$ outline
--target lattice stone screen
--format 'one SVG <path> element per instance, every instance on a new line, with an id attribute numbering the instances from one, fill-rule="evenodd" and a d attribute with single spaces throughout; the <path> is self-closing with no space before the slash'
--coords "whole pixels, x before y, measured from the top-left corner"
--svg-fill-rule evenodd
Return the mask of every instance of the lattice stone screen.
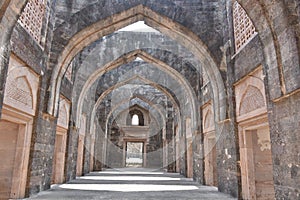
<path id="1" fill-rule="evenodd" d="M 18 21 L 31 36 L 39 43 L 40 43 L 41 35 L 42 24 L 45 11 L 45 4 L 44 0 L 29 0 L 22 13 Z"/>
<path id="2" fill-rule="evenodd" d="M 248 16 L 244 9 L 243 9 L 239 3 L 235 1 L 233 5 L 233 17 L 234 29 L 235 43 L 236 51 L 238 51 L 243 45 L 247 43 L 252 39 L 256 32 L 255 28 L 251 20 Z"/>

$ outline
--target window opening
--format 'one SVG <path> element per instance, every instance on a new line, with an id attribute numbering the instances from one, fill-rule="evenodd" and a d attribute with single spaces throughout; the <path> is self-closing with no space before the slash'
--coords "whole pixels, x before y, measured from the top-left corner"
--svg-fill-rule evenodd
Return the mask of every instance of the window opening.
<path id="1" fill-rule="evenodd" d="M 251 20 L 244 9 L 242 7 L 236 0 L 233 5 L 233 19 L 234 29 L 235 45 L 236 51 L 238 51 L 244 46 L 256 35 L 256 31 L 252 21 Z"/>
<path id="2" fill-rule="evenodd" d="M 42 26 L 44 14 L 45 12 L 45 4 L 44 0 L 29 0 L 25 7 L 23 12 L 22 12 L 20 17 L 18 21 L 23 28 L 33 37 L 36 42 L 40 43 Z"/>
<path id="3" fill-rule="evenodd" d="M 146 25 L 144 21 L 139 21 L 135 23 L 134 23 L 123 28 L 117 31 L 120 32 L 151 32 L 158 33 L 160 32 L 151 27 L 147 25 Z"/>
<path id="4" fill-rule="evenodd" d="M 138 126 L 139 124 L 139 119 L 138 115 L 134 114 L 136 115 L 133 115 L 132 120 L 132 125 Z"/>

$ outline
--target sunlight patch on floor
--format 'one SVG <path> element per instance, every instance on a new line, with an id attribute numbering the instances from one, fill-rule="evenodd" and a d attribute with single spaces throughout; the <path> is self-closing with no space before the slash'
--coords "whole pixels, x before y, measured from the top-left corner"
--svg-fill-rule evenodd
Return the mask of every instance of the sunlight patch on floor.
<path id="1" fill-rule="evenodd" d="M 133 175 L 138 174 L 136 175 L 140 174 L 155 175 L 162 175 L 165 173 L 161 172 L 150 172 L 134 171 L 104 171 L 100 172 L 92 172 L 92 174 L 120 174 L 120 175 L 124 174 Z"/>
<path id="2" fill-rule="evenodd" d="M 120 181 L 178 181 L 182 180 L 180 178 L 162 177 L 157 177 L 133 176 L 86 176 L 82 177 L 78 177 L 77 179 L 82 180 L 103 180 Z"/>
<path id="3" fill-rule="evenodd" d="M 198 187 L 194 186 L 178 185 L 151 185 L 147 184 L 143 185 L 137 184 L 64 184 L 59 186 L 59 188 L 64 189 L 78 190 L 93 191 L 105 191 L 126 192 L 147 192 L 166 191 L 187 191 L 198 190 Z"/>

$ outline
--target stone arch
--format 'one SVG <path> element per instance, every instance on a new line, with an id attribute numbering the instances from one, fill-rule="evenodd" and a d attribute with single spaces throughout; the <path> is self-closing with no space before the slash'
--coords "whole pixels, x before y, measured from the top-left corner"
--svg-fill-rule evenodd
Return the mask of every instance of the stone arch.
<path id="1" fill-rule="evenodd" d="M 123 33 L 117 33 L 108 38 L 103 41 L 99 40 L 89 47 L 84 50 L 80 55 L 80 64 L 76 74 L 76 80 L 73 88 L 80 88 L 84 86 L 84 83 L 93 72 L 100 69 L 108 63 L 112 62 L 123 56 L 135 53 L 136 51 L 138 57 L 138 53 L 141 52 L 151 56 L 157 60 L 165 63 L 175 70 L 184 77 L 194 90 L 195 93 L 198 94 L 198 83 L 201 81 L 194 81 L 200 79 L 202 70 L 202 64 L 187 50 L 182 45 L 176 44 L 172 39 L 168 39 L 164 36 L 155 34 L 156 35 L 150 35 L 146 34 L 146 36 L 139 38 L 140 34 L 136 33 L 127 34 Z M 107 48 L 106 44 L 110 46 L 112 42 L 120 40 L 124 37 L 128 37 L 130 36 L 137 37 L 134 42 L 130 40 L 122 41 L 122 48 L 112 47 Z M 172 43 L 178 50 L 170 51 L 169 47 L 159 46 L 157 47 L 151 43 L 151 40 L 154 44 L 161 41 L 162 39 L 168 43 Z M 77 90 L 74 90 L 74 99 L 78 98 Z M 135 63 L 144 63 L 146 61 L 141 59 L 141 61 L 131 61 Z M 148 59 L 148 63 L 153 63 L 153 59 Z M 113 78 L 108 77 L 110 82 Z M 110 72 L 109 71 L 102 76 L 104 76 Z"/>
<path id="2" fill-rule="evenodd" d="M 295 68 L 295 66 L 299 66 L 299 56 L 293 59 L 291 57 L 290 52 L 283 49 L 292 49 L 299 54 L 300 50 L 299 33 L 300 28 L 293 25 L 294 24 L 299 24 L 299 19 L 295 19 L 296 5 L 295 3 L 284 1 L 271 2 L 267 0 L 261 1 L 258 3 L 253 0 L 244 1 L 240 0 L 237 0 L 245 10 L 252 21 L 258 32 L 264 48 L 265 66 L 270 72 L 267 74 L 272 74 L 272 78 L 268 76 L 268 85 L 273 87 L 270 93 L 270 99 L 276 99 L 287 94 L 300 87 L 300 80 L 295 80 L 300 74 L 296 75 L 294 74 L 295 70 L 299 73 Z M 288 85 L 287 80 L 292 80 L 291 82 L 298 84 Z M 291 58 L 293 62 L 288 62 Z M 292 13 L 288 11 L 293 10 Z M 253 5 L 257 5 L 254 8 Z"/>
<path id="3" fill-rule="evenodd" d="M 242 120 L 244 120 L 258 115 L 267 112 L 267 103 L 266 99 L 265 86 L 263 80 L 263 74 L 262 67 L 258 67 L 258 68 L 253 71 L 253 72 L 249 74 L 235 86 L 236 102 L 236 111 L 237 121 L 239 122 Z"/>
<path id="4" fill-rule="evenodd" d="M 181 82 L 181 84 L 185 87 L 188 94 L 191 100 L 192 110 L 195 110 L 196 107 L 195 96 L 189 85 L 190 84 L 187 84 L 185 80 L 183 80 L 176 70 L 172 69 L 171 67 L 160 61 L 156 59 L 144 52 L 140 50 L 138 50 L 125 55 L 124 55 L 118 59 L 108 64 L 102 68 L 99 69 L 92 74 L 86 82 L 81 92 L 77 106 L 77 114 L 76 121 L 78 121 L 78 114 L 81 113 L 83 101 L 85 96 L 86 96 L 88 90 L 91 86 L 103 73 L 107 71 L 107 69 L 112 69 L 117 67 L 125 63 L 128 63 L 135 59 L 137 56 L 140 57 L 147 62 L 154 63 L 157 68 L 168 69 L 169 74 L 170 74 Z M 193 113 L 193 120 L 196 124 L 197 120 L 196 114 L 194 111 Z M 193 125 L 194 128 L 197 125 Z"/>
<path id="5" fill-rule="evenodd" d="M 113 108 L 116 114 L 117 115 L 110 115 L 107 119 L 106 124 L 106 128 L 113 123 L 119 123 L 117 122 L 119 118 L 120 117 L 121 117 L 120 126 L 124 125 L 128 127 L 128 126 L 132 126 L 131 123 L 127 123 L 128 118 L 128 114 L 131 121 L 130 114 L 143 115 L 143 118 L 151 123 L 155 124 L 155 126 L 150 126 L 148 123 L 143 126 L 149 130 L 149 135 L 147 136 L 153 136 L 153 133 L 157 134 L 157 130 L 160 130 L 162 124 L 159 120 L 154 117 L 158 115 L 164 122 L 166 121 L 163 117 L 163 115 L 159 109 L 155 107 L 155 112 L 149 110 L 151 104 L 154 104 L 150 101 L 148 106 L 141 105 L 141 102 L 145 103 L 142 99 L 141 101 L 136 103 L 133 105 L 129 105 L 125 107 L 121 108 L 122 104 L 117 105 Z M 122 123 L 122 119 L 123 121 L 125 116 L 126 123 Z M 120 108 L 120 110 L 116 109 Z M 142 125 L 137 125 L 140 126 Z"/>
<path id="6" fill-rule="evenodd" d="M 143 106 L 139 104 L 134 104 L 139 106 L 146 110 L 149 110 L 149 112 L 152 112 L 149 109 L 151 105 L 151 108 L 155 108 L 154 109 L 159 115 L 161 120 L 165 123 L 165 118 L 163 117 L 164 115 L 162 110 L 156 106 L 155 106 L 154 102 L 151 102 L 150 100 L 143 98 L 139 97 L 135 97 L 138 99 L 142 102 L 147 103 L 145 104 L 150 105 L 147 107 Z M 124 104 L 126 105 L 125 109 L 128 108 L 133 107 L 127 104 L 129 99 L 125 99 L 125 100 L 120 102 L 120 103 L 113 107 L 111 111 L 110 112 L 107 117 L 107 120 L 106 125 L 110 119 L 111 118 L 113 118 L 113 116 L 118 116 L 120 112 L 122 112 L 124 109 L 121 111 L 117 109 L 121 108 Z M 116 115 L 113 114 L 116 113 Z M 159 123 L 158 120 L 157 123 Z M 132 100 L 131 98 L 130 101 Z M 155 119 L 156 121 L 156 118 Z"/>
<path id="7" fill-rule="evenodd" d="M 0 68 L 1 72 L 1 77 L 5 77 L 7 69 L 8 58 L 9 52 L 10 54 L 9 41 L 12 30 L 22 9 L 26 4 L 28 0 L 17 0 L 19 1 L 10 2 L 6 1 L 0 4 L 1 11 L 0 14 L 1 31 L 3 39 L 0 44 L 1 46 L 6 48 L 1 48 L 0 56 L 1 62 Z M 260 14 L 256 17 L 257 13 L 262 13 L 262 7 L 266 8 L 265 2 L 261 2 L 261 5 L 253 6 L 257 4 L 251 0 L 245 1 L 237 0 L 243 7 L 246 11 L 254 23 L 259 33 L 263 33 L 265 29 L 270 30 L 271 25 L 267 22 L 273 21 L 277 21 L 275 20 L 266 19 L 266 17 L 262 18 Z M 283 8 L 281 14 L 284 13 L 284 18 L 286 19 L 289 14 L 293 20 L 286 20 L 284 21 L 288 23 L 282 23 L 282 21 L 278 21 L 278 24 L 295 24 L 294 28 L 295 27 L 299 27 L 299 20 L 292 16 L 297 16 L 297 13 L 299 13 L 299 8 L 297 9 L 298 4 L 294 1 L 290 2 L 283 1 L 285 2 L 279 2 L 280 5 L 289 4 L 286 6 L 282 6 Z M 0 88 L 4 88 L 5 79 L 1 78 Z M 295 47 L 296 43 L 294 40 L 288 43 Z M 266 38 L 270 31 L 267 31 L 265 35 L 261 38 Z M 273 59 L 269 59 L 268 66 L 274 66 L 269 62 Z M 276 46 L 277 51 L 279 51 L 277 45 L 271 45 L 272 47 Z M 0 102 L 2 102 L 3 96 L 3 92 L 1 96 Z M 266 41 L 263 43 L 266 45 L 267 40 L 262 39 L 262 41 Z M 292 12 L 285 12 L 286 8 L 287 9 Z M 296 31 L 295 38 L 298 35 Z M 299 41 L 298 43 L 298 52 L 299 50 Z M 276 96 L 276 93 L 271 96 Z M 299 28 L 298 29 L 297 29 L 299 34 Z M 289 58 L 289 56 L 286 57 Z"/>
<path id="8" fill-rule="evenodd" d="M 125 51 L 117 52 L 119 51 L 114 51 L 112 59 L 107 60 L 104 58 L 97 56 L 102 59 L 97 60 L 97 64 L 100 66 L 94 65 L 90 65 L 90 59 L 85 60 L 83 64 L 81 64 L 85 67 L 81 67 L 77 73 L 79 77 L 75 82 L 74 88 L 81 88 L 78 90 L 74 90 L 73 99 L 74 105 L 77 105 L 77 101 L 79 102 L 78 104 L 81 105 L 80 100 L 83 95 L 82 91 L 86 91 L 90 87 L 91 83 L 99 77 L 104 76 L 116 68 L 124 64 L 132 62 L 137 57 L 142 57 L 145 62 L 152 63 L 156 66 L 158 66 L 162 69 L 165 69 L 159 66 L 163 66 L 168 67 L 163 71 L 177 73 L 179 78 L 179 74 L 185 73 L 181 71 L 188 71 L 186 70 L 182 70 L 180 67 L 172 66 L 177 64 L 173 62 L 175 60 L 187 64 L 179 56 L 179 58 L 175 55 L 171 55 L 171 52 L 166 52 L 167 56 L 172 56 L 170 63 L 166 63 L 155 56 L 152 55 L 153 51 L 157 51 L 160 53 L 165 53 L 165 50 L 154 50 L 146 48 L 144 49 L 139 49 L 131 51 Z M 190 82 L 187 81 L 189 77 L 182 76 L 184 77 L 177 79 L 180 80 L 184 80 L 189 86 Z M 196 94 L 198 90 L 194 83 L 191 87 Z M 103 85 L 101 90 L 105 90 L 106 83 L 102 84 Z M 91 56 L 91 63 L 95 59 L 94 56 Z M 169 67 L 174 68 L 171 72 L 169 69 L 168 71 Z M 191 80 L 195 80 L 196 77 L 191 77 Z M 96 51 L 95 55 L 98 55 L 98 51 Z M 193 68 L 194 71 L 198 69 Z M 191 75 L 193 72 L 191 69 Z M 102 48 L 99 46 L 100 50 Z M 78 107 L 77 110 L 75 113 L 78 111 Z"/>
<path id="9" fill-rule="evenodd" d="M 139 140 L 143 140 L 145 145 L 149 145 L 153 139 L 161 138 L 157 141 L 162 141 L 162 129 L 159 125 L 158 121 L 156 120 L 152 114 L 148 109 L 149 107 L 142 104 L 141 106 L 139 103 L 132 105 L 128 105 L 128 108 L 124 107 L 120 108 L 119 112 L 116 113 L 116 115 L 111 116 L 112 118 L 107 125 L 107 136 L 104 138 L 108 138 L 103 146 L 103 152 L 117 152 L 120 148 L 120 143 L 124 145 L 127 142 L 132 140 L 136 141 Z M 154 126 L 136 126 L 128 125 L 124 124 L 124 120 L 128 114 L 128 109 L 136 110 L 137 109 L 144 113 L 144 114 L 148 112 L 148 117 L 152 119 Z M 163 148 L 160 148 L 155 151 L 150 150 L 148 151 L 146 147 L 143 153 L 145 160 L 147 157 L 147 163 L 151 163 L 149 158 L 154 156 L 158 154 L 162 156 Z M 115 133 L 119 133 L 115 136 L 117 137 L 126 138 L 119 140 L 122 142 L 115 143 L 116 139 L 114 137 L 114 141 L 110 141 L 110 136 Z M 105 157 L 104 160 L 105 163 L 109 163 Z"/>
<path id="10" fill-rule="evenodd" d="M 226 115 L 226 103 L 221 101 L 226 101 L 223 81 L 219 71 L 215 62 L 207 48 L 197 36 L 180 25 L 165 17 L 161 16 L 145 6 L 139 5 L 113 16 L 115 18 L 109 17 L 94 24 L 92 29 L 88 27 L 84 29 L 72 37 L 72 38 L 58 59 L 57 67 L 54 70 L 52 75 L 50 100 L 48 106 L 48 112 L 51 114 L 55 114 L 56 110 L 57 94 L 59 91 L 63 75 L 74 56 L 87 45 L 101 37 L 113 32 L 118 29 L 140 20 L 144 20 L 149 25 L 158 29 L 158 30 L 176 40 L 179 40 L 184 46 L 188 46 L 201 61 L 203 59 L 209 75 L 211 79 L 214 90 L 214 96 L 216 100 L 216 110 L 220 109 L 223 111 L 218 112 L 218 119 L 225 119 Z M 111 21 L 115 22 L 111 26 Z M 89 38 L 84 36 L 89 35 Z"/>
<path id="11" fill-rule="evenodd" d="M 157 123 L 158 124 L 163 123 L 161 124 L 166 124 L 166 120 L 164 116 L 167 114 L 163 112 L 162 107 L 158 106 L 152 101 L 150 99 L 146 99 L 144 96 L 136 95 L 129 100 L 138 99 L 142 102 L 144 102 L 149 105 L 149 107 L 145 107 L 139 104 L 142 107 L 147 110 L 150 110 L 151 113 L 150 106 L 155 109 L 153 110 L 158 113 L 159 117 L 160 115 L 159 121 L 156 120 L 158 119 L 154 117 L 154 119 Z M 110 112 L 107 117 L 106 123 L 106 127 L 111 118 L 113 118 L 115 111 L 117 117 L 121 111 L 122 112 L 124 110 L 123 108 L 122 111 L 118 110 L 118 108 L 121 108 L 124 103 L 127 106 L 125 107 L 129 107 L 128 102 L 129 99 L 124 99 L 126 100 L 122 101 L 115 106 L 114 106 Z M 177 114 L 175 115 L 179 116 L 179 121 L 181 120 L 180 117 L 181 113 L 178 111 L 179 109 L 176 104 L 174 104 Z M 92 127 L 94 123 L 93 124 L 94 119 L 92 120 L 91 121 L 91 126 L 89 127 Z M 179 127 L 181 127 L 181 125 L 179 122 Z M 94 110 L 97 108 L 94 108 L 93 111 L 94 114 Z M 91 116 L 94 117 L 94 116 L 95 115 Z"/>
<path id="12" fill-rule="evenodd" d="M 175 105 L 175 107 L 179 109 L 179 105 L 177 104 L 176 100 L 174 100 L 173 96 L 169 93 L 170 92 L 164 89 L 165 88 L 160 87 L 155 83 L 151 81 L 138 76 L 136 76 L 129 79 L 115 85 L 110 88 L 99 97 L 96 102 L 91 113 L 91 123 L 95 121 L 96 112 L 98 107 L 103 99 L 108 95 L 108 93 L 112 91 L 112 90 L 127 84 L 128 83 L 132 80 L 135 79 L 139 79 L 146 83 L 148 83 L 153 86 L 160 90 L 168 96 L 173 104 Z M 79 112 L 77 112 L 77 114 L 81 113 L 81 111 Z M 94 127 L 91 127 L 91 131 L 93 128 Z M 92 126 L 94 125 L 92 124 L 91 124 Z"/>
<path id="13" fill-rule="evenodd" d="M 105 129 L 107 130 L 108 128 L 108 124 L 113 122 L 123 111 L 132 106 L 130 106 L 127 102 L 125 109 L 122 105 L 126 102 L 128 101 L 128 99 L 126 100 L 121 102 L 112 108 L 112 109 L 108 115 L 107 118 L 105 125 Z M 142 102 L 145 102 L 150 105 L 147 107 L 143 105 L 139 104 L 134 104 L 137 105 L 143 109 L 147 110 L 151 107 L 154 107 L 154 111 L 160 116 L 161 121 L 160 121 L 155 117 L 156 115 L 150 111 L 150 116 L 153 116 L 156 123 L 158 126 L 162 121 L 162 125 L 166 123 L 164 116 L 165 116 L 160 109 L 155 106 L 151 105 L 154 103 L 148 100 L 144 99 L 139 100 Z M 151 133 L 151 129 L 149 129 L 150 133 L 150 135 L 152 135 Z M 107 135 L 107 131 L 106 130 L 105 135 Z M 157 130 L 152 130 L 152 131 L 156 131 Z M 115 115 L 112 113 L 116 113 Z M 95 135 L 95 131 L 93 134 Z M 120 110 L 117 109 L 120 108 Z"/>

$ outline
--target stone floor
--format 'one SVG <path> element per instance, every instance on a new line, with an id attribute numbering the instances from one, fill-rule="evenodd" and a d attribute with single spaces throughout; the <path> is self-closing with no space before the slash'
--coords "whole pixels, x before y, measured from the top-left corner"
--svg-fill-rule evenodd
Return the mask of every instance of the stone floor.
<path id="1" fill-rule="evenodd" d="M 160 199 L 165 200 L 200 199 L 210 199 L 214 200 L 219 199 L 221 200 L 234 199 L 229 196 L 218 192 L 217 188 L 202 186 L 178 174 L 167 173 L 159 171 L 155 171 L 148 169 L 116 169 L 112 170 L 108 170 L 101 172 L 93 172 L 85 176 L 76 179 L 66 184 L 60 185 L 53 185 L 50 190 L 39 193 L 38 195 L 30 198 L 31 199 L 53 199 L 57 200 L 70 199 L 79 199 L 81 200 L 86 199 L 90 200 L 95 199 L 116 199 L 131 200 L 135 199 L 142 200 L 158 200 Z"/>

